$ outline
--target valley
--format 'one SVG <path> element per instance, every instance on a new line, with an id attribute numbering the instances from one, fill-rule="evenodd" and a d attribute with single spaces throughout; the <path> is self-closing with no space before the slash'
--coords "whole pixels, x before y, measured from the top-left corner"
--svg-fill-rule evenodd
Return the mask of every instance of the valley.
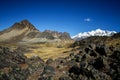
<path id="1" fill-rule="evenodd" d="M 55 59 L 60 57 L 64 57 L 63 58 L 68 56 L 72 49 L 73 48 L 69 48 L 61 47 L 62 48 L 52 46 L 48 46 L 44 45 L 46 46 L 39 44 L 35 45 L 30 45 L 28 49 L 29 51 L 30 49 L 30 52 L 26 52 L 25 55 L 26 56 L 29 58 L 34 56 L 38 56 L 42 58 L 44 60 L 50 59 L 48 58 Z"/>
<path id="2" fill-rule="evenodd" d="M 42 32 L 38 30 L 27 20 L 22 20 L 24 21 L 18 22 L 16 23 L 9 28 L 4 30 L 0 32 L 0 80 L 119 80 L 120 78 L 120 61 L 120 33 L 114 33 L 114 34 L 110 32 L 109 36 L 106 36 L 107 35 L 106 31 L 97 30 L 97 34 L 102 35 L 100 34 L 105 35 L 105 36 L 98 36 L 98 35 L 86 37 L 80 40 L 81 36 L 76 36 L 75 40 L 70 37 L 69 33 L 65 32 L 60 32 L 48 30 L 46 30 Z"/>
<path id="3" fill-rule="evenodd" d="M 68 47 L 73 44 L 73 41 L 71 41 L 71 42 L 63 44 L 64 45 L 60 45 L 60 43 L 34 43 L 30 44 L 26 43 L 28 44 L 23 44 L 9 43 L 0 43 L 0 47 L 1 46 L 9 47 L 13 50 L 17 49 L 19 47 L 23 49 L 24 55 L 28 58 L 30 58 L 34 56 L 38 56 L 45 61 L 50 58 L 52 59 L 63 58 L 67 57 L 71 52 L 73 48 Z"/>

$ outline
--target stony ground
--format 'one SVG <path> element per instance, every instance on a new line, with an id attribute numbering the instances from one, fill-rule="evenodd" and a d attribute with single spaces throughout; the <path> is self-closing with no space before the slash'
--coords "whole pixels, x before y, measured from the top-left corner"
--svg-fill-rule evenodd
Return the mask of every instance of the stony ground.
<path id="1" fill-rule="evenodd" d="M 111 38 L 104 38 L 96 37 L 83 40 L 75 43 L 71 45 L 72 51 L 67 53 L 69 55 L 67 56 L 54 59 L 50 58 L 45 61 L 41 58 L 37 56 L 32 56 L 34 57 L 28 58 L 26 57 L 23 52 L 26 51 L 23 47 L 18 47 L 13 49 L 6 47 L 0 47 L 0 80 L 120 80 L 120 42 L 119 44 L 120 39 L 118 35 L 117 37 Z M 114 44 L 109 44 L 110 42 Z"/>

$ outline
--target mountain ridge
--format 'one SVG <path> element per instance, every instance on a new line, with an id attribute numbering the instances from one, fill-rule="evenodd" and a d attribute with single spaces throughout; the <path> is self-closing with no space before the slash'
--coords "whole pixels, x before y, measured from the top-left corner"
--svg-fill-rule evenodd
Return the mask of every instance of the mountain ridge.
<path id="1" fill-rule="evenodd" d="M 52 31 L 50 30 L 46 30 L 42 32 L 40 31 L 33 25 L 27 20 L 24 20 L 20 22 L 17 22 L 7 29 L 4 30 L 0 32 L 0 42 L 12 42 L 10 41 L 17 42 L 27 42 L 29 43 L 34 42 L 32 43 L 36 42 L 34 43 L 39 42 L 50 42 L 54 41 L 52 42 L 64 40 L 69 40 L 71 39 L 69 33 L 65 32 L 61 33 L 63 32 Z"/>
<path id="2" fill-rule="evenodd" d="M 78 33 L 77 35 L 73 36 L 72 35 L 72 39 L 76 40 L 80 40 L 91 36 L 111 36 L 116 33 L 118 32 L 114 31 L 111 31 L 99 29 L 95 29 L 97 30 L 93 30 L 91 31 Z"/>

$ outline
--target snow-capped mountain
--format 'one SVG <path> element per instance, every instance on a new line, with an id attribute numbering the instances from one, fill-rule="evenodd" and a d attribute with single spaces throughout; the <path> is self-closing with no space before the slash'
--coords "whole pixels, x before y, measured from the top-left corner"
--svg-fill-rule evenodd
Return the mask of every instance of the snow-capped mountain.
<path id="1" fill-rule="evenodd" d="M 87 32 L 80 33 L 72 37 L 72 39 L 76 40 L 80 40 L 91 36 L 111 36 L 116 33 L 118 32 L 114 31 L 110 31 L 106 30 L 97 29 L 95 30 L 94 30 Z"/>

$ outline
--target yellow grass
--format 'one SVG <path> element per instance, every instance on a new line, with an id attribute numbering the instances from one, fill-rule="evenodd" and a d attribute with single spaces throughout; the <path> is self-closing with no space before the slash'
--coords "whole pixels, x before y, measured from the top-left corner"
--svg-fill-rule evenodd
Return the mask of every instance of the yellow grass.
<path id="1" fill-rule="evenodd" d="M 72 41 L 70 42 L 68 42 L 64 43 L 66 42 L 52 43 L 45 43 L 31 44 L 23 44 L 9 43 L 10 44 L 5 43 L 1 43 L 0 45 L 4 46 L 2 45 L 12 48 L 14 51 L 17 47 L 21 47 L 26 49 L 30 51 L 24 53 L 25 56 L 27 56 L 27 58 L 30 58 L 34 56 L 38 56 L 44 60 L 46 60 L 50 58 L 55 59 L 60 57 L 64 57 L 68 56 L 72 49 L 73 48 L 67 48 L 74 42 Z"/>
<path id="2" fill-rule="evenodd" d="M 65 45 L 60 48 L 56 46 L 60 46 L 59 45 L 51 44 L 31 44 L 33 45 L 29 45 L 29 48 L 30 52 L 25 53 L 25 57 L 26 56 L 29 58 L 34 56 L 38 56 L 44 60 L 47 60 L 49 58 L 55 59 L 59 57 L 65 57 L 69 55 L 69 52 L 73 49 L 71 48 L 67 48 Z M 67 44 L 66 44 L 67 46 L 69 45 Z"/>
<path id="3" fill-rule="evenodd" d="M 117 39 L 113 39 L 106 42 L 106 45 L 111 46 L 116 46 L 116 44 L 119 44 L 120 46 L 120 38 L 115 38 Z"/>

